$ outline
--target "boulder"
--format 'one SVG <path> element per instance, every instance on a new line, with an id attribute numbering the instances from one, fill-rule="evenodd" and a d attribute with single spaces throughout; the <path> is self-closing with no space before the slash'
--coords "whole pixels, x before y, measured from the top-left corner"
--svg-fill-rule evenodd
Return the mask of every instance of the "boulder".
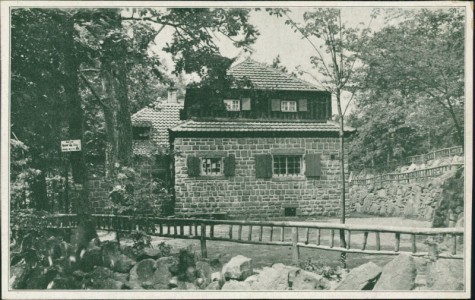
<path id="1" fill-rule="evenodd" d="M 417 215 L 417 207 L 415 207 L 414 203 L 412 198 L 410 198 L 406 203 L 404 207 L 404 212 L 403 212 L 405 217 L 409 218 Z"/>
<path id="2" fill-rule="evenodd" d="M 113 270 L 117 272 L 124 273 L 129 273 L 129 272 L 136 263 L 136 261 L 123 254 L 119 254 L 116 258 L 110 260 L 111 264 L 109 267 Z"/>
<path id="3" fill-rule="evenodd" d="M 202 286 L 207 286 L 212 280 L 211 276 L 213 272 L 213 270 L 209 263 L 207 262 L 202 261 L 198 261 L 196 264 L 196 273 L 198 277 L 198 279 L 202 279 L 204 281 L 199 285 Z"/>
<path id="4" fill-rule="evenodd" d="M 106 279 L 94 280 L 92 285 L 89 287 L 90 289 L 107 290 L 114 290 L 123 289 L 125 285 L 123 282 L 115 280 L 116 279 L 110 278 L 104 278 Z"/>
<path id="5" fill-rule="evenodd" d="M 289 282 L 289 286 L 294 290 L 325 290 L 330 288 L 329 281 L 322 276 L 314 273 L 302 270 L 295 271 L 295 276 L 292 281 Z"/>
<path id="6" fill-rule="evenodd" d="M 382 188 L 383 189 L 380 189 L 376 192 L 378 197 L 383 198 L 385 198 L 387 195 L 386 189 Z"/>
<path id="7" fill-rule="evenodd" d="M 211 274 L 211 281 L 222 281 L 223 277 L 221 273 L 222 272 L 214 272 L 212 273 Z"/>
<path id="8" fill-rule="evenodd" d="M 379 215 L 380 209 L 380 205 L 376 203 L 373 203 L 370 208 L 369 213 L 375 215 Z"/>
<path id="9" fill-rule="evenodd" d="M 258 275 L 255 281 L 251 283 L 252 288 L 258 290 L 289 290 L 289 278 L 295 278 L 295 274 L 301 269 L 294 267 L 288 266 L 278 263 L 280 264 L 275 264 L 270 268 L 264 268 Z M 250 278 L 254 276 L 248 277 Z"/>
<path id="10" fill-rule="evenodd" d="M 87 249 L 82 251 L 80 255 L 80 269 L 84 271 L 89 272 L 93 270 L 95 266 L 102 266 L 103 263 L 102 250 L 99 246 L 92 246 Z"/>
<path id="11" fill-rule="evenodd" d="M 412 290 L 415 285 L 415 280 L 417 272 L 415 261 L 413 257 L 409 255 L 405 254 L 401 254 L 384 266 L 380 277 L 373 289 L 374 290 Z"/>
<path id="12" fill-rule="evenodd" d="M 185 282 L 185 289 L 188 290 L 199 290 L 200 288 L 194 284 L 189 282 Z"/>
<path id="13" fill-rule="evenodd" d="M 226 280 L 231 279 L 243 280 L 250 276 L 253 272 L 252 263 L 251 259 L 241 255 L 239 255 L 232 258 L 228 263 L 223 266 L 222 271 L 223 276 Z"/>
<path id="14" fill-rule="evenodd" d="M 137 260 L 141 260 L 151 258 L 151 259 L 155 259 L 159 258 L 161 253 L 160 249 L 147 247 L 140 251 L 137 255 Z"/>
<path id="15" fill-rule="evenodd" d="M 428 263 L 427 268 L 427 275 L 426 277 L 429 290 L 464 290 L 464 265 L 463 260 L 439 259 L 434 262 Z"/>
<path id="16" fill-rule="evenodd" d="M 372 262 L 368 262 L 368 263 L 361 265 L 358 267 L 351 270 L 335 289 L 338 290 L 363 290 L 375 280 L 380 275 L 382 271 L 381 267 L 380 267 Z"/>
<path id="17" fill-rule="evenodd" d="M 86 288 L 93 289 L 103 289 L 107 290 L 116 289 L 123 289 L 125 280 L 117 280 L 122 279 L 115 276 L 113 271 L 105 267 L 97 267 L 88 275 L 89 281 Z"/>
<path id="18" fill-rule="evenodd" d="M 151 259 L 146 259 L 139 262 L 130 270 L 129 277 L 129 286 L 133 289 L 144 289 L 143 284 L 145 283 L 154 281 L 154 277 L 155 271 L 157 267 L 155 260 Z M 168 286 L 168 280 L 165 285 Z"/>
<path id="19" fill-rule="evenodd" d="M 173 276 L 173 275 L 170 270 L 171 267 L 176 264 L 176 260 L 172 257 L 161 257 L 163 258 L 159 258 L 156 262 L 156 269 L 153 276 L 154 282 L 154 288 L 157 289 L 166 289 L 168 288 L 168 284 Z"/>
<path id="20" fill-rule="evenodd" d="M 123 282 L 124 284 L 128 282 L 129 274 L 127 273 L 128 274 L 123 273 L 115 272 L 113 274 L 113 278 L 118 281 Z"/>
<path id="21" fill-rule="evenodd" d="M 222 287 L 221 290 L 251 290 L 251 287 L 249 283 L 240 281 L 233 280 L 229 280 L 231 281 L 227 281 Z"/>
<path id="22" fill-rule="evenodd" d="M 171 277 L 168 284 L 170 288 L 174 288 L 179 286 L 178 285 L 179 281 L 177 276 L 173 276 L 172 279 Z"/>
<path id="23" fill-rule="evenodd" d="M 209 290 L 220 290 L 221 288 L 219 281 L 214 281 L 212 282 L 204 289 Z"/>

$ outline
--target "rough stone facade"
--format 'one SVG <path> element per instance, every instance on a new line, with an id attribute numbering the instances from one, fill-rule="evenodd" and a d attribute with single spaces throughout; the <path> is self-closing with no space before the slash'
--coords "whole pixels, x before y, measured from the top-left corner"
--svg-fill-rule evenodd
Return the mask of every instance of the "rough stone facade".
<path id="1" fill-rule="evenodd" d="M 175 214 L 182 215 L 197 213 L 227 213 L 229 217 L 250 218 L 256 218 L 284 216 L 284 208 L 289 207 L 297 207 L 296 216 L 329 216 L 336 215 L 339 211 L 339 206 L 341 186 L 339 180 L 339 138 L 319 137 L 278 138 L 234 137 L 227 138 L 215 137 L 203 137 L 187 138 L 177 137 L 174 142 L 175 158 Z M 309 178 L 304 176 L 277 178 L 256 178 L 255 155 L 270 154 L 273 149 L 298 149 L 306 154 L 321 154 L 321 176 L 317 178 Z M 235 155 L 235 176 L 229 177 L 189 177 L 187 170 L 187 156 L 203 156 L 212 151 L 224 152 L 228 155 Z"/>
<path id="2" fill-rule="evenodd" d="M 434 177 L 413 179 L 409 183 L 405 182 L 387 182 L 383 187 L 372 185 L 353 185 L 350 187 L 349 210 L 353 212 L 383 216 L 394 216 L 419 219 L 433 221 L 435 210 L 440 204 L 443 198 L 443 183 L 450 178 L 454 176 L 456 170 L 451 170 L 438 177 Z M 455 213 L 463 215 L 463 206 Z M 459 218 L 454 216 L 455 221 Z"/>

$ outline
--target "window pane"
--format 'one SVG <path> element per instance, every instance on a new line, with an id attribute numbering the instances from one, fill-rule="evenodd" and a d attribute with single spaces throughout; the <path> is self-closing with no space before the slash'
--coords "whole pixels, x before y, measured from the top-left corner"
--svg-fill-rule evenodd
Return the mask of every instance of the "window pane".
<path id="1" fill-rule="evenodd" d="M 220 175 L 221 173 L 222 167 L 221 158 L 203 158 L 202 161 L 202 174 L 205 175 Z"/>
<path id="2" fill-rule="evenodd" d="M 227 110 L 230 111 L 240 111 L 240 100 L 228 99 L 227 100 L 223 100 L 223 101 L 225 105 Z"/>
<path id="3" fill-rule="evenodd" d="M 286 112 L 293 111 L 297 111 L 297 105 L 296 101 L 281 101 L 281 111 L 288 111 Z"/>
<path id="4" fill-rule="evenodd" d="M 274 175 L 278 176 L 291 175 L 300 175 L 301 171 L 301 156 L 274 156 Z"/>
<path id="5" fill-rule="evenodd" d="M 279 175 L 285 175 L 286 173 L 286 161 L 285 156 L 274 156 L 274 174 Z"/>

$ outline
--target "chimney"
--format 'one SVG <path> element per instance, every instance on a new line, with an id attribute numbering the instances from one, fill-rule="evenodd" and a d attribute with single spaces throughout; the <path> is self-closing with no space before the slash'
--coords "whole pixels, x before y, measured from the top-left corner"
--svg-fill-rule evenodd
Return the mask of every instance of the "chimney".
<path id="1" fill-rule="evenodd" d="M 168 89 L 168 103 L 171 104 L 177 104 L 177 88 L 175 88 L 173 81 L 170 85 L 170 87 Z"/>

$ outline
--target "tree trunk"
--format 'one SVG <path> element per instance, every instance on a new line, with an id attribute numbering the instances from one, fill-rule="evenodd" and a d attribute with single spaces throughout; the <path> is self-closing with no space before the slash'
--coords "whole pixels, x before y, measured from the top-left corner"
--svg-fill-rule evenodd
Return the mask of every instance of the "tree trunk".
<path id="1" fill-rule="evenodd" d="M 344 122 L 343 115 L 341 107 L 341 92 L 339 88 L 337 88 L 336 91 L 337 104 L 339 119 L 339 131 L 340 153 L 340 172 L 341 188 L 340 207 L 341 213 L 340 218 L 340 222 L 345 225 L 346 217 L 346 202 L 345 192 L 346 188 L 345 177 L 345 170 L 344 166 L 345 164 L 344 141 Z M 347 247 L 344 230 L 340 230 L 340 242 L 343 249 Z M 341 252 L 340 259 L 343 268 L 346 268 L 346 252 Z"/>
<path id="2" fill-rule="evenodd" d="M 464 138 L 462 129 L 458 121 L 456 116 L 451 102 L 449 98 L 447 98 L 448 108 L 449 106 L 449 112 L 451 116 L 454 123 L 455 128 L 457 132 L 457 143 L 463 147 L 464 147 Z"/>
<path id="3" fill-rule="evenodd" d="M 33 201 L 33 205 L 37 210 L 41 210 L 48 211 L 50 207 L 48 199 L 46 183 L 46 168 L 45 163 L 43 159 L 39 157 L 41 153 L 36 153 L 33 155 L 32 167 L 40 171 L 40 174 L 37 175 L 31 187 L 32 191 L 32 195 L 31 196 Z"/>
<path id="4" fill-rule="evenodd" d="M 127 88 L 127 73 L 125 64 L 126 56 L 126 50 L 125 45 L 110 42 L 103 47 L 112 47 L 111 49 L 107 49 L 101 62 L 101 76 L 104 95 L 107 95 L 106 103 L 108 107 L 104 109 L 104 113 L 106 128 L 107 148 L 106 153 L 106 171 L 109 178 L 114 172 L 116 163 L 123 165 L 129 165 L 132 161 L 133 150 L 132 149 L 132 129 Z"/>
<path id="5" fill-rule="evenodd" d="M 340 150 L 340 175 L 341 187 L 340 208 L 341 212 L 340 217 L 340 221 L 343 225 L 345 223 L 346 213 L 345 200 L 345 189 L 346 191 L 345 175 L 344 162 L 345 164 L 344 143 L 344 123 L 340 100 L 341 92 L 338 88 L 336 91 L 337 104 L 339 117 L 339 132 Z"/>
<path id="6" fill-rule="evenodd" d="M 63 45 L 65 56 L 65 78 L 64 82 L 65 98 L 68 99 L 69 125 L 69 138 L 82 140 L 84 131 L 84 111 L 81 104 L 81 99 L 79 85 L 79 70 L 80 62 L 74 54 L 76 50 L 74 46 L 74 21 L 70 19 L 64 21 L 64 23 L 68 22 L 70 26 Z M 70 152 L 70 158 L 73 178 L 73 182 L 80 187 L 80 193 L 75 204 L 78 221 L 77 227 L 72 233 L 72 244 L 76 251 L 76 256 L 79 256 L 80 251 L 88 244 L 91 239 L 97 237 L 95 226 L 90 217 L 90 209 L 87 176 L 87 168 L 84 156 L 84 143 L 82 143 L 82 151 Z"/>

